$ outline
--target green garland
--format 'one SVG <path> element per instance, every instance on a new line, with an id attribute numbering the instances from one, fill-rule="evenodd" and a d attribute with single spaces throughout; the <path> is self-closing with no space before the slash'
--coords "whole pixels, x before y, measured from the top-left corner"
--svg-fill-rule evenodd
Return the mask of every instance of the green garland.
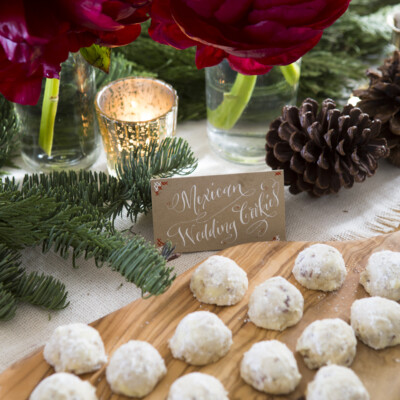
<path id="1" fill-rule="evenodd" d="M 27 275 L 20 265 L 19 249 L 40 245 L 44 253 L 53 250 L 66 259 L 71 255 L 74 268 L 80 257 L 93 258 L 97 266 L 108 265 L 142 290 L 143 296 L 157 295 L 167 291 L 175 277 L 172 269 L 166 266 L 166 260 L 171 252 L 170 244 L 161 253 L 141 236 L 137 235 L 130 239 L 114 229 L 114 219 L 125 211 L 133 221 L 140 213 L 148 213 L 151 208 L 151 194 L 150 179 L 156 177 L 166 178 L 174 174 L 186 175 L 192 172 L 198 163 L 187 143 L 182 139 L 167 138 L 160 144 L 153 140 L 146 148 L 139 146 L 132 151 L 127 159 L 122 159 L 117 168 L 117 178 L 105 174 L 85 171 L 54 172 L 48 175 L 42 174 L 26 175 L 21 185 L 8 178 L 0 182 L 0 320 L 13 318 L 18 302 L 27 302 L 51 310 L 64 308 L 67 304 L 67 293 L 63 284 L 51 277 L 34 274 Z"/>

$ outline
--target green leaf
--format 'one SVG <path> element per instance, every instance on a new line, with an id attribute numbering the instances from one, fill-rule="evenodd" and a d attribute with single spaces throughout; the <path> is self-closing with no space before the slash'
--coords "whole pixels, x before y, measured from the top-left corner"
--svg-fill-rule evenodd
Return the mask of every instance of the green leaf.
<path id="1" fill-rule="evenodd" d="M 80 52 L 87 62 L 103 71 L 107 73 L 109 72 L 111 55 L 111 50 L 110 48 L 93 44 L 92 46 L 83 48 L 80 49 Z"/>

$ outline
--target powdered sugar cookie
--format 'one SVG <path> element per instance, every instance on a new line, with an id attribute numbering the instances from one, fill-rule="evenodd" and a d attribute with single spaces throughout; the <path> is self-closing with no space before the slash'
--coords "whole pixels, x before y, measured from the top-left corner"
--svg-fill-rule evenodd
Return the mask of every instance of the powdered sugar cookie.
<path id="1" fill-rule="evenodd" d="M 347 273 L 342 255 L 336 248 L 325 244 L 315 244 L 300 252 L 297 256 L 293 270 L 293 274 L 298 282 L 305 287 L 312 290 L 331 291 L 339 289 L 343 283 Z"/>
<path id="2" fill-rule="evenodd" d="M 318 320 L 307 326 L 297 341 L 296 351 L 300 353 L 303 357 L 304 361 L 308 368 L 313 369 L 326 365 L 335 364 L 347 366 L 351 365 L 355 357 L 357 341 L 352 327 L 342 320 L 338 318 Z"/>
<path id="3" fill-rule="evenodd" d="M 386 251 L 381 251 L 372 254 L 369 259 L 365 271 L 360 276 L 360 282 L 371 296 L 378 296 L 387 298 L 396 301 L 400 300 L 400 252 Z"/>
<path id="4" fill-rule="evenodd" d="M 166 373 L 166 367 L 163 359 L 156 349 L 150 344 L 143 341 L 131 340 L 118 348 L 112 356 L 106 370 L 106 378 L 111 387 L 112 391 L 116 393 L 139 398 L 144 397 L 152 391 L 159 381 Z"/>
<path id="5" fill-rule="evenodd" d="M 56 372 L 71 372 L 75 374 L 81 374 L 93 371 L 99 369 L 107 360 L 102 340 L 97 330 L 85 324 L 79 323 L 64 325 L 56 328 L 51 337 L 44 347 L 44 357 L 47 362 L 54 367 Z"/>
<path id="6" fill-rule="evenodd" d="M 204 365 L 215 362 L 225 355 L 229 350 L 232 343 L 232 334 L 229 328 L 213 313 L 206 311 L 198 311 L 187 315 L 180 321 L 173 336 L 168 343 L 174 358 L 183 360 L 192 365 Z"/>
<path id="7" fill-rule="evenodd" d="M 210 375 L 198 372 L 194 372 L 183 376 L 178 379 L 171 385 L 167 400 L 228 400 L 227 392 L 221 382 L 216 378 Z"/>
<path id="8" fill-rule="evenodd" d="M 330 365 L 320 369 L 315 376 L 313 381 L 308 384 L 306 394 L 307 400 L 369 400 L 370 398 L 368 393 L 361 381 L 351 369 L 342 366 L 334 365 Z"/>
<path id="9" fill-rule="evenodd" d="M 304 300 L 302 295 L 297 288 L 282 277 L 274 277 L 267 280 L 263 283 L 257 286 L 250 297 L 248 314 L 251 321 L 256 325 L 263 328 L 277 330 L 281 331 L 298 323 L 302 317 L 303 313 Z"/>
<path id="10" fill-rule="evenodd" d="M 221 306 L 227 306 L 236 304 L 242 299 L 246 292 L 248 287 L 248 279 L 245 271 L 239 267 L 235 261 L 223 256 L 214 255 L 205 260 L 193 273 L 190 282 L 190 288 L 194 296 L 201 302 L 209 304 L 215 304 Z"/>
<path id="11" fill-rule="evenodd" d="M 379 297 L 370 297 L 354 301 L 351 307 L 351 324 L 357 337 L 367 345 L 377 350 L 400 344 L 400 304 L 392 300 Z"/>
<path id="12" fill-rule="evenodd" d="M 285 344 L 276 340 L 257 342 L 245 353 L 241 363 L 240 370 L 241 377 L 250 385 L 256 389 L 271 394 L 287 394 L 293 391 L 297 386 L 301 378 L 296 361 L 292 353 Z"/>

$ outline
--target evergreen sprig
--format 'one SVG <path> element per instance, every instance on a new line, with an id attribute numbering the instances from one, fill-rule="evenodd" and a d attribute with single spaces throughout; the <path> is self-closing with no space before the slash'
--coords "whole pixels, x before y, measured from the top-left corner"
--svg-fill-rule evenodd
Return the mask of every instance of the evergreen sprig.
<path id="1" fill-rule="evenodd" d="M 35 272 L 27 274 L 21 266 L 20 255 L 17 251 L 9 248 L 4 244 L 0 244 L 0 320 L 8 320 L 14 317 L 18 302 L 27 302 L 49 310 L 56 310 L 64 308 L 69 304 L 66 299 L 67 293 L 64 285 L 58 280 L 46 275 Z"/>
<path id="2" fill-rule="evenodd" d="M 50 174 L 27 174 L 20 185 L 13 179 L 7 178 L 0 182 L 0 246 L 7 250 L 0 262 L 0 319 L 9 319 L 15 312 L 15 306 L 20 300 L 48 309 L 60 309 L 67 306 L 67 294 L 63 284 L 51 277 L 35 273 L 27 274 L 20 266 L 17 251 L 26 247 L 41 246 L 44 253 L 53 250 L 65 258 L 71 257 L 74 268 L 79 258 L 94 259 L 98 267 L 106 264 L 140 288 L 144 297 L 161 294 L 168 289 L 175 277 L 172 268 L 166 267 L 166 261 L 172 251 L 169 245 L 160 253 L 154 246 L 138 235 L 130 239 L 115 230 L 113 225 L 114 219 L 125 211 L 133 220 L 141 213 L 147 213 L 151 208 L 151 193 L 150 178 L 168 177 L 174 174 L 187 174 L 193 171 L 198 162 L 184 139 L 168 138 L 160 143 L 153 141 L 148 145 L 135 148 L 126 158 L 122 158 L 117 167 L 117 178 L 101 173 L 85 171 L 54 172 Z"/>
<path id="3" fill-rule="evenodd" d="M 18 147 L 18 124 L 13 104 L 5 99 L 1 94 L 0 96 L 0 168 L 7 166 L 14 166 L 11 160 L 12 156 L 14 156 Z"/>

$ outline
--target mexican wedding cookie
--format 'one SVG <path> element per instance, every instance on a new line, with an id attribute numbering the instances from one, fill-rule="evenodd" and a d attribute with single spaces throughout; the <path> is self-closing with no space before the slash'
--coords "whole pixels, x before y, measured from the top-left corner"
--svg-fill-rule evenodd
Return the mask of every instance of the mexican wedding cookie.
<path id="1" fill-rule="evenodd" d="M 245 353 L 240 366 L 240 373 L 245 382 L 260 391 L 270 394 L 287 394 L 293 391 L 297 386 L 301 378 L 296 361 L 292 353 L 284 343 L 274 340 L 257 342 Z"/>
<path id="2" fill-rule="evenodd" d="M 187 315 L 180 321 L 172 338 L 170 339 L 169 344 L 173 357 L 187 362 L 192 365 L 204 365 L 215 362 L 227 354 L 232 344 L 232 334 L 229 328 L 213 313 L 206 311 L 198 311 Z"/>
<path id="3" fill-rule="evenodd" d="M 292 272 L 298 282 L 308 289 L 326 291 L 333 291 L 341 287 L 345 279 L 347 272 L 345 267 L 345 263 L 341 254 L 336 248 L 325 244 L 315 244 L 300 252 L 296 259 L 294 267 Z"/>
<path id="4" fill-rule="evenodd" d="M 236 262 L 226 257 L 216 255 L 210 257 L 200 264 L 191 277 L 190 288 L 194 296 L 201 302 L 209 304 L 215 304 L 219 306 L 228 306 L 236 304 L 242 299 L 246 292 L 248 287 L 248 280 L 245 271 L 238 266 Z"/>
<path id="5" fill-rule="evenodd" d="M 338 318 L 328 319 L 318 320 L 308 325 L 299 338 L 297 342 L 296 351 L 300 353 L 303 357 L 304 361 L 308 368 L 313 369 L 326 365 L 335 364 L 347 366 L 351 365 L 355 357 L 357 341 L 352 327 L 342 320 Z"/>
<path id="6" fill-rule="evenodd" d="M 299 290 L 285 279 L 281 277 L 274 277 L 257 286 L 250 297 L 248 314 L 251 321 L 259 327 L 281 331 L 298 323 L 302 317 L 303 313 L 304 300 L 302 295 Z"/>
<path id="7" fill-rule="evenodd" d="M 386 251 L 381 251 L 372 254 L 369 259 L 366 269 L 360 276 L 360 282 L 371 296 L 381 296 L 396 301 L 400 300 L 400 252 Z"/>
<path id="8" fill-rule="evenodd" d="M 379 297 L 370 297 L 354 301 L 351 307 L 351 324 L 357 337 L 367 345 L 377 350 L 400 344 L 400 304 L 394 301 Z"/>
<path id="9" fill-rule="evenodd" d="M 166 367 L 163 359 L 156 349 L 150 344 L 143 341 L 131 340 L 118 348 L 111 357 L 110 362 L 106 369 L 106 378 L 111 387 L 111 390 L 115 393 L 133 397 L 143 397 L 150 393 L 159 381 L 166 373 Z"/>
<path id="10" fill-rule="evenodd" d="M 178 379 L 171 385 L 167 400 L 228 400 L 227 392 L 222 384 L 219 380 L 212 376 L 204 373 L 194 372 L 195 373 L 190 373 Z"/>
<path id="11" fill-rule="evenodd" d="M 83 381 L 75 375 L 68 373 L 60 372 L 50 376 L 41 381 L 31 394 L 29 400 L 97 400 L 96 390 L 88 381 Z"/>
<path id="12" fill-rule="evenodd" d="M 320 369 L 315 376 L 313 381 L 308 384 L 306 395 L 307 400 L 370 400 L 369 394 L 356 374 L 350 369 L 342 366 L 330 365 Z"/>
<path id="13" fill-rule="evenodd" d="M 44 347 L 44 357 L 47 362 L 54 367 L 56 372 L 71 372 L 75 374 L 81 374 L 93 371 L 99 369 L 107 360 L 102 340 L 97 330 L 83 323 L 75 323 L 57 327 L 51 337 Z"/>

